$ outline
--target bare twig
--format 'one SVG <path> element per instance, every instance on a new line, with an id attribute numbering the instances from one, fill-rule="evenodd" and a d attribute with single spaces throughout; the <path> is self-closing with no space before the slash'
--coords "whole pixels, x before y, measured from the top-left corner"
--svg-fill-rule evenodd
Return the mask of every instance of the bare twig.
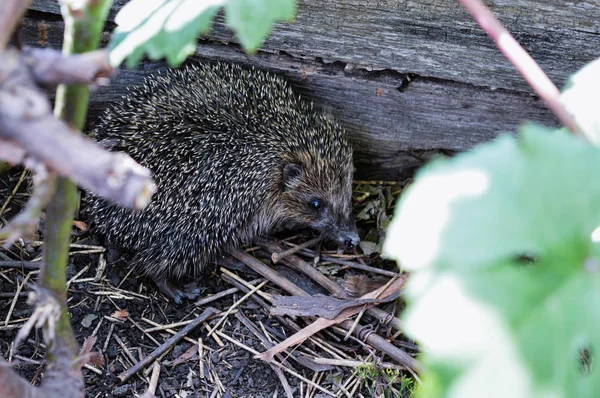
<path id="1" fill-rule="evenodd" d="M 39 269 L 42 264 L 41 262 L 23 261 L 0 261 L 0 268 L 14 268 L 28 270 L 35 270 Z"/>
<path id="2" fill-rule="evenodd" d="M 395 346 L 385 339 L 372 331 L 362 326 L 355 329 L 353 333 L 358 338 L 363 340 L 368 344 L 377 349 L 380 350 L 396 360 L 401 364 L 407 367 L 412 373 L 414 369 L 418 373 L 421 369 L 419 362 L 403 350 Z M 347 320 L 340 324 L 343 329 L 348 330 L 353 326 L 353 322 L 351 320 Z"/>
<path id="3" fill-rule="evenodd" d="M 322 365 L 318 365 L 304 356 L 299 355 L 297 356 L 291 355 L 291 358 L 301 365 L 306 367 L 315 372 L 319 372 L 330 369 L 327 367 Z M 302 329 L 289 318 L 275 315 L 274 317 L 280 324 L 285 326 L 294 331 Z M 241 291 L 246 292 L 250 291 L 251 287 L 244 285 L 245 281 L 239 281 L 227 275 L 223 275 L 223 279 L 227 282 L 237 286 Z M 271 306 L 261 298 L 256 295 L 252 295 L 250 298 L 267 311 L 270 311 Z M 315 344 L 325 349 L 317 340 L 312 340 Z M 267 300 L 272 301 L 272 298 Z"/>
<path id="4" fill-rule="evenodd" d="M 267 351 L 257 356 L 257 358 L 270 362 L 275 354 L 280 352 L 292 345 L 300 343 L 317 332 L 332 325 L 341 323 L 345 329 L 350 330 L 354 323 L 346 320 L 350 317 L 360 312 L 360 307 L 353 307 L 344 310 L 335 318 L 331 320 L 324 318 L 319 318 L 310 325 Z M 387 297 L 392 294 L 394 294 L 403 287 L 406 277 L 393 282 L 388 288 L 382 288 L 378 291 L 372 292 L 360 298 L 370 299 L 383 292 L 383 298 Z M 406 361 L 413 365 L 413 359 L 407 354 L 402 359 L 401 363 L 407 365 Z"/>
<path id="5" fill-rule="evenodd" d="M 346 340 L 354 331 L 358 325 L 361 319 L 368 307 L 365 305 L 355 319 L 352 326 L 347 332 L 347 333 L 344 338 Z M 375 294 L 374 299 L 378 299 L 382 292 L 386 290 L 398 277 L 399 276 L 396 276 L 388 281 L 379 292 Z"/>
<path id="6" fill-rule="evenodd" d="M 415 369 L 419 369 L 419 365 L 416 360 L 409 355 L 403 350 L 395 346 L 372 331 L 368 330 L 359 325 L 354 332 L 355 335 L 363 339 L 369 344 L 391 356 L 405 366 Z M 240 250 L 234 250 L 230 252 L 239 260 L 243 262 L 257 272 L 281 287 L 289 293 L 306 297 L 308 294 L 253 257 Z M 318 319 L 315 323 L 319 323 L 316 328 L 320 330 L 341 321 L 343 322 L 338 324 L 346 330 L 350 330 L 354 324 L 351 320 L 342 321 L 352 315 L 353 309 L 347 309 L 334 321 L 330 321 L 323 318 Z M 403 276 L 394 283 L 403 283 L 407 276 Z M 362 297 L 370 299 L 373 292 Z M 266 356 L 264 358 L 268 361 L 272 359 L 272 354 L 268 360 Z M 297 341 L 303 341 L 305 338 L 298 338 Z M 275 350 L 269 350 L 273 355 Z"/>
<path id="7" fill-rule="evenodd" d="M 10 320 L 13 311 L 17 301 L 19 297 L 19 295 L 24 286 L 25 286 L 31 275 L 31 273 L 28 273 L 24 280 L 17 287 L 14 297 L 12 301 L 8 312 L 4 322 L 4 326 L 7 326 Z"/>
<path id="8" fill-rule="evenodd" d="M 225 290 L 224 290 L 211 296 L 205 297 L 201 299 L 194 303 L 195 306 L 201 306 L 217 300 L 240 291 L 235 287 Z M 251 285 L 255 285 L 265 280 L 261 278 L 260 279 L 256 279 L 249 282 Z M 2 263 L 0 262 L 0 268 Z"/>
<path id="9" fill-rule="evenodd" d="M 139 330 L 147 337 L 157 346 L 160 346 L 160 343 L 149 334 L 135 321 L 130 317 L 126 318 Z"/>
<path id="10" fill-rule="evenodd" d="M 6 298 L 11 299 L 15 296 L 15 292 L 1 292 L 0 294 L 0 298 Z M 20 292 L 18 296 L 20 297 L 24 297 L 28 296 L 28 292 Z M 0 328 L 0 330 L 4 330 L 2 329 Z"/>
<path id="11" fill-rule="evenodd" d="M 53 87 L 62 84 L 97 84 L 101 78 L 105 78 L 111 74 L 113 69 L 109 62 L 107 50 L 103 49 L 80 54 L 76 54 L 66 57 L 59 51 L 47 48 L 43 49 L 35 48 L 25 48 L 20 55 L 30 68 L 34 79 L 37 84 L 49 87 Z"/>
<path id="12" fill-rule="evenodd" d="M 63 176 L 68 177 L 82 186 L 122 205 L 137 208 L 144 207 L 155 189 L 150 179 L 150 171 L 137 164 L 128 155 L 108 152 L 69 126 L 83 126 L 82 116 L 78 114 L 78 123 L 66 123 L 55 118 L 45 95 L 36 85 L 33 77 L 34 73 L 25 59 L 13 50 L 0 54 L 0 139 L 17 149 L 6 153 L 0 150 L 0 155 L 6 155 L 5 159 L 13 163 L 24 163 L 28 167 L 41 164 Z"/>
<path id="13" fill-rule="evenodd" d="M 238 320 L 244 324 L 244 326 L 258 338 L 267 349 L 272 347 L 275 345 L 267 339 L 266 335 L 261 332 L 259 328 L 255 325 L 245 316 L 243 312 L 239 312 L 234 315 Z M 280 362 L 287 366 L 284 359 L 282 355 L 277 355 Z"/>
<path id="14" fill-rule="evenodd" d="M 321 255 L 321 259 L 335 264 L 346 266 L 352 268 L 357 269 L 376 274 L 383 275 L 391 277 L 398 275 L 398 273 L 377 268 L 365 265 L 359 264 L 349 261 L 325 255 Z"/>
<path id="15" fill-rule="evenodd" d="M 354 367 L 363 366 L 369 362 L 362 361 L 342 359 L 332 359 L 328 358 L 314 357 L 313 361 L 320 364 L 326 364 L 336 366 L 350 367 Z M 403 369 L 399 366 L 391 363 L 378 363 L 377 366 L 384 369 L 395 369 L 399 370 Z"/>
<path id="16" fill-rule="evenodd" d="M 160 327 L 161 325 L 151 320 L 144 317 L 142 317 L 141 320 L 144 321 L 144 322 L 157 327 Z M 177 333 L 175 330 L 171 329 L 165 329 L 165 333 L 166 332 L 172 335 L 176 335 Z M 197 343 L 192 339 L 188 337 L 184 337 L 183 339 L 188 342 L 192 344 L 193 344 Z"/>
<path id="17" fill-rule="evenodd" d="M 241 250 L 237 249 L 230 250 L 230 252 L 234 257 L 243 262 L 256 272 L 278 285 L 291 294 L 306 296 L 306 292 L 295 285 L 262 263 L 252 256 Z"/>
<path id="18" fill-rule="evenodd" d="M 292 247 L 289 249 L 278 252 L 273 252 L 271 256 L 272 261 L 276 264 L 282 259 L 291 254 L 293 254 L 302 249 L 309 247 L 318 243 L 322 240 L 320 237 L 307 241 L 299 245 Z"/>
<path id="19" fill-rule="evenodd" d="M 34 183 L 34 189 L 23 211 L 16 216 L 6 227 L 0 230 L 0 239 L 7 239 L 3 247 L 9 247 L 20 237 L 32 232 L 37 224 L 42 211 L 46 206 L 55 192 L 56 188 L 56 175 L 52 173 L 47 173 L 44 167 L 38 165 L 33 179 Z"/>
<path id="20" fill-rule="evenodd" d="M 246 281 L 242 278 L 230 271 L 225 268 L 221 267 L 220 269 L 222 273 L 222 278 L 226 280 L 227 282 L 231 282 L 231 280 L 236 281 L 236 283 L 231 283 L 240 289 L 240 284 L 246 288 L 248 288 L 242 291 L 247 292 L 253 288 L 255 284 Z M 272 295 L 261 290 L 256 292 L 256 294 L 270 302 L 274 301 Z M 261 282 L 265 279 L 260 278 L 259 282 Z"/>
<path id="21" fill-rule="evenodd" d="M 283 370 L 289 373 L 299 379 L 311 385 L 317 389 L 331 396 L 336 396 L 332 392 L 320 386 L 296 372 L 277 362 L 273 361 L 272 364 L 279 367 Z M 255 355 L 258 355 L 258 352 L 250 347 L 247 346 L 227 335 L 219 331 L 215 332 L 220 336 L 237 346 Z"/>
<path id="22" fill-rule="evenodd" d="M 269 281 L 264 281 L 258 285 L 251 290 L 247 293 L 241 298 L 228 308 L 228 309 L 217 322 L 212 328 L 213 330 L 208 333 L 207 337 L 210 337 L 220 324 L 226 319 L 229 314 L 249 297 L 266 285 Z"/>
<path id="23" fill-rule="evenodd" d="M 5 49 L 11 37 L 12 33 L 17 26 L 19 24 L 29 5 L 34 0 L 3 0 L 0 4 L 0 52 Z"/>
<path id="24" fill-rule="evenodd" d="M 160 363 L 156 360 L 153 365 L 153 367 L 150 381 L 149 386 L 147 391 L 151 394 L 153 395 L 155 394 L 158 383 L 158 379 L 160 374 Z"/>
<path id="25" fill-rule="evenodd" d="M 118 378 L 122 383 L 138 372 L 152 362 L 164 352 L 174 345 L 191 331 L 206 320 L 212 315 L 217 312 L 214 308 L 209 307 L 192 322 L 187 325 L 155 350 L 146 357 L 124 372 L 119 375 Z"/>
<path id="26" fill-rule="evenodd" d="M 199 370 L 199 375 L 200 379 L 204 379 L 205 378 L 205 374 L 204 353 L 204 345 L 202 339 L 203 338 L 198 338 L 198 350 Z"/>
<path id="27" fill-rule="evenodd" d="M 121 348 L 126 357 L 130 360 L 132 364 L 136 364 L 137 360 L 129 349 L 118 335 L 119 334 L 114 334 L 114 338 L 117 343 Z"/>
<path id="28" fill-rule="evenodd" d="M 532 88 L 546 104 L 559 120 L 565 126 L 574 133 L 581 133 L 581 130 L 575 121 L 560 102 L 560 92 L 535 61 L 527 52 L 503 26 L 495 17 L 489 9 L 485 6 L 481 0 L 459 0 L 462 5 L 466 8 L 481 27 L 495 43 L 498 48 L 515 67 Z"/>
<path id="29" fill-rule="evenodd" d="M 347 294 L 341 286 L 328 278 L 309 264 L 296 256 L 291 256 L 292 253 L 287 253 L 284 259 L 285 263 L 302 272 L 321 285 L 336 297 L 346 298 Z M 273 252 L 272 259 L 277 254 L 276 252 L 281 250 L 281 246 L 273 242 L 266 242 L 260 245 L 269 251 Z M 299 245 L 295 248 L 301 249 Z M 288 252 L 284 251 L 281 254 Z"/>
<path id="30" fill-rule="evenodd" d="M 185 326 L 194 321 L 192 320 L 186 320 L 188 321 L 183 321 L 169 324 L 165 325 L 162 325 L 146 329 L 143 330 L 144 333 L 148 333 L 152 332 L 159 331 L 176 328 L 181 326 Z"/>
<path id="31" fill-rule="evenodd" d="M 18 190 L 24 179 L 27 172 L 26 170 L 23 170 L 20 176 L 18 181 L 8 197 L 0 208 L 0 216 L 2 216 L 3 215 L 5 210 L 8 206 L 10 202 Z"/>
<path id="32" fill-rule="evenodd" d="M 83 365 L 83 369 L 84 368 L 90 371 L 99 375 L 101 375 L 104 373 L 99 369 L 98 369 L 95 367 L 87 363 Z"/>

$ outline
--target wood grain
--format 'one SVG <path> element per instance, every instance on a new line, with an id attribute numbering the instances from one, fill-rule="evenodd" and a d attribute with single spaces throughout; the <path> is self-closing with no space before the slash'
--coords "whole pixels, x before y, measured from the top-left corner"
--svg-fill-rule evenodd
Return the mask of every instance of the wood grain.
<path id="1" fill-rule="evenodd" d="M 390 69 L 398 72 L 468 83 L 481 86 L 503 88 L 530 92 L 520 77 L 457 1 L 435 0 L 299 0 L 296 22 L 279 24 L 263 46 L 262 51 L 278 52 L 283 51 L 297 58 L 312 60 L 320 58 L 328 62 L 342 62 L 369 69 Z M 561 0 L 496 0 L 486 2 L 499 19 L 536 60 L 557 85 L 562 86 L 566 77 L 588 62 L 600 56 L 600 3 L 596 0 L 565 1 Z M 219 16 L 213 32 L 207 37 L 231 43 L 238 42 Z M 56 1 L 36 0 L 31 8 L 47 12 L 60 13 Z M 115 0 L 109 17 L 114 21 L 114 14 L 127 0 Z"/>

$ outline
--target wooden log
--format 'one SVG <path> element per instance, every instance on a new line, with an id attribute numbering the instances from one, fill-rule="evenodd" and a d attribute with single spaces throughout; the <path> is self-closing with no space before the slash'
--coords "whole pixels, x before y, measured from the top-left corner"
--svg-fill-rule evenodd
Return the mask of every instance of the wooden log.
<path id="1" fill-rule="evenodd" d="M 530 92 L 520 77 L 457 1 L 437 0 L 299 0 L 296 22 L 278 24 L 261 50 L 276 53 L 284 51 L 294 57 L 311 61 L 320 58 L 328 62 L 342 62 L 373 70 L 389 69 L 402 73 L 408 73 L 489 87 L 506 88 Z M 558 85 L 562 85 L 566 77 L 586 63 L 600 56 L 600 8 L 597 1 L 529 0 L 497 0 L 486 2 L 492 11 Z M 229 43 L 239 43 L 220 17 L 209 38 Z M 30 9 L 61 15 L 56 0 L 35 0 Z M 115 0 L 108 19 L 113 21 L 116 13 L 128 0 Z"/>
<path id="2" fill-rule="evenodd" d="M 218 17 L 212 33 L 201 40 L 196 53 L 189 62 L 210 61 L 230 61 L 274 71 L 287 77 L 298 92 L 335 115 L 348 132 L 354 146 L 358 178 L 398 179 L 420 164 L 419 155 L 427 156 L 437 149 L 459 151 L 495 137 L 498 132 L 514 132 L 523 120 L 532 120 L 548 125 L 556 125 L 555 119 L 471 19 L 456 3 L 443 0 L 415 1 L 400 0 L 372 1 L 353 0 L 317 1 L 300 1 L 295 23 L 279 24 L 259 53 L 251 57 L 243 53 L 232 33 L 224 25 L 222 16 Z M 567 76 L 600 54 L 600 7 L 592 7 L 590 2 L 567 2 L 556 0 L 499 1 L 490 6 L 558 85 L 563 84 Z M 62 38 L 62 23 L 55 0 L 35 0 L 23 25 L 21 36 L 26 44 L 59 47 Z M 125 94 L 127 86 L 139 84 L 150 73 L 166 68 L 165 63 L 145 61 L 133 70 L 123 69 L 114 77 L 110 86 L 98 88 L 91 97 L 90 119 L 94 120 L 105 106 Z M 111 20 L 124 1 L 115 0 Z"/>

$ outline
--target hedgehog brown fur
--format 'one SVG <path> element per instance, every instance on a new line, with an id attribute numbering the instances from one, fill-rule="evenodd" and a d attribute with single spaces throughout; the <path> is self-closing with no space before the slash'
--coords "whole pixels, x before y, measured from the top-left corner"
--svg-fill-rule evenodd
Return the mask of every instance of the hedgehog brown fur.
<path id="1" fill-rule="evenodd" d="M 108 242 L 136 252 L 134 262 L 141 273 L 150 276 L 164 292 L 177 301 L 187 295 L 174 286 L 185 277 L 200 277 L 219 253 L 246 243 L 288 221 L 310 226 L 321 232 L 323 236 L 352 247 L 359 241 L 351 214 L 352 150 L 341 127 L 330 116 L 313 110 L 313 105 L 300 99 L 282 78 L 256 69 L 245 69 L 235 65 L 218 63 L 193 66 L 147 78 L 144 85 L 133 89 L 117 104 L 105 111 L 92 135 L 112 151 L 123 151 L 154 172 L 157 192 L 148 207 L 140 212 L 121 208 L 88 194 L 88 211 L 97 228 Z"/>

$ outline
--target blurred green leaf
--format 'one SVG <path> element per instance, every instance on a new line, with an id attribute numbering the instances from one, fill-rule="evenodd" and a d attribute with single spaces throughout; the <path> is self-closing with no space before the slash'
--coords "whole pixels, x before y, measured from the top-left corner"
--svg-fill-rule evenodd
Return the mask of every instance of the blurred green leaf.
<path id="1" fill-rule="evenodd" d="M 421 343 L 426 374 L 422 397 L 600 397 L 600 379 L 597 368 L 592 367 L 589 374 L 582 371 L 579 356 L 582 349 L 591 349 L 592 354 L 600 348 L 600 313 L 596 310 L 600 299 L 600 180 L 592 178 L 600 167 L 600 150 L 564 132 L 528 125 L 523 128 L 520 138 L 505 136 L 450 160 L 444 159 L 434 162 L 423 170 L 401 199 L 384 246 L 384 252 L 398 260 L 404 269 L 413 271 L 407 287 L 406 332 Z"/>
<path id="2" fill-rule="evenodd" d="M 581 128 L 585 136 L 596 146 L 600 146 L 600 114 L 599 110 L 600 98 L 600 59 L 588 64 L 569 78 L 561 96 L 561 101 L 566 108 L 568 112 L 572 114 L 576 122 Z"/>

